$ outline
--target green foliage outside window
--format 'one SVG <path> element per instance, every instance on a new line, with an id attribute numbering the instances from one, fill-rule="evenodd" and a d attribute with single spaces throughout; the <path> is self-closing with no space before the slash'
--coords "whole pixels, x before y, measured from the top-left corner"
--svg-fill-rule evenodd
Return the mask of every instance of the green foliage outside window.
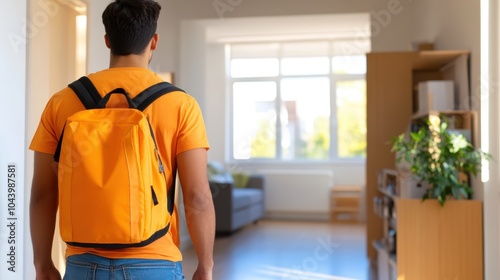
<path id="1" fill-rule="evenodd" d="M 366 157 L 366 97 L 365 99 L 366 86 L 365 81 L 356 80 L 354 81 L 344 81 L 338 83 L 338 87 L 346 90 L 346 94 L 338 97 L 339 101 L 337 104 L 338 130 L 338 156 L 343 158 L 350 157 Z M 361 98 L 349 98 L 348 94 L 354 94 L 355 91 Z"/>
<path id="2" fill-rule="evenodd" d="M 301 142 L 302 146 L 299 153 L 301 158 L 312 159 L 329 159 L 330 141 L 330 120 L 326 117 L 322 117 L 316 119 L 314 123 L 314 134 L 310 135 L 306 140 Z"/>
<path id="3" fill-rule="evenodd" d="M 258 130 L 255 135 L 251 142 L 251 158 L 274 158 L 276 155 L 276 141 L 274 124 L 269 120 L 265 119 L 260 121 L 258 125 Z"/>

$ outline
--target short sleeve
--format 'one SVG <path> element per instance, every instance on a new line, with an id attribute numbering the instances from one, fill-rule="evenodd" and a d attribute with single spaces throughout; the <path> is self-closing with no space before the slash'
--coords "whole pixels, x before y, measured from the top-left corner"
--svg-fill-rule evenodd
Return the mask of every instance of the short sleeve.
<path id="1" fill-rule="evenodd" d="M 46 106 L 41 116 L 41 118 L 36 131 L 29 147 L 32 150 L 45 153 L 54 154 L 58 144 L 59 139 L 67 119 L 71 115 L 78 111 L 84 110 L 83 106 L 76 95 L 70 88 L 65 88 L 51 97 Z"/>
<path id="2" fill-rule="evenodd" d="M 177 148 L 176 155 L 185 151 L 193 149 L 202 148 L 209 149 L 209 145 L 206 133 L 206 129 L 204 121 L 201 110 L 198 104 L 194 98 L 190 97 L 182 106 L 180 112 L 180 121 L 179 132 L 177 142 Z"/>
<path id="3" fill-rule="evenodd" d="M 29 149 L 34 151 L 51 154 L 54 154 L 58 143 L 58 139 L 56 135 L 54 120 L 53 115 L 53 100 L 51 99 L 47 104 L 41 116 L 41 118 L 35 133 L 32 139 L 30 144 Z"/>

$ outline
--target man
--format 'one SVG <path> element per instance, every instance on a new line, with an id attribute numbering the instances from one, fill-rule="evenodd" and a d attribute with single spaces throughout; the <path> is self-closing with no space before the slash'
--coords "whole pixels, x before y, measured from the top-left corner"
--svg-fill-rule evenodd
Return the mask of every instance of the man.
<path id="1" fill-rule="evenodd" d="M 182 188 L 188 228 L 198 257 L 198 266 L 192 278 L 194 280 L 212 280 L 213 248 L 215 225 L 215 218 L 212 200 L 207 180 L 206 169 L 208 143 L 202 116 L 198 105 L 195 100 L 184 92 L 175 91 L 161 97 L 144 110 L 155 132 L 161 157 L 167 160 L 166 168 L 177 166 Z M 157 46 L 159 37 L 156 33 L 157 22 L 161 6 L 153 0 L 116 0 L 108 5 L 102 16 L 106 32 L 105 43 L 110 50 L 110 68 L 88 76 L 102 96 L 116 88 L 123 88 L 133 97 L 145 89 L 162 80 L 147 68 Z M 53 95 L 42 114 L 41 120 L 30 146 L 35 152 L 34 175 L 32 186 L 30 206 L 30 220 L 36 275 L 36 280 L 55 279 L 62 279 L 51 258 L 52 243 L 58 206 L 58 178 L 53 157 L 66 120 L 71 115 L 84 109 L 76 94 L 68 87 Z M 104 249 L 77 247 L 68 245 L 66 252 L 67 263 L 64 279 L 184 279 L 180 262 L 182 258 L 179 248 L 178 214 L 174 211 L 169 232 L 163 237 L 144 247 L 120 249 Z M 123 107 L 124 98 L 113 98 L 111 107 Z M 167 175 L 167 187 L 175 179 Z M 171 174 L 170 170 L 165 170 L 165 174 Z"/>

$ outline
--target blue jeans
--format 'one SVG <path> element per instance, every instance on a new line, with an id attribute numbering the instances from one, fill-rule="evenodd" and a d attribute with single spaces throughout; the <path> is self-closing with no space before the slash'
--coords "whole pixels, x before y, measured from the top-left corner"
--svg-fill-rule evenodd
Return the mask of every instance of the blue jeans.
<path id="1" fill-rule="evenodd" d="M 141 280 L 181 280 L 185 279 L 183 275 L 181 263 L 162 260 L 134 259 L 111 259 L 89 254 L 69 256 L 66 262 L 66 271 L 64 276 L 64 280 Z"/>

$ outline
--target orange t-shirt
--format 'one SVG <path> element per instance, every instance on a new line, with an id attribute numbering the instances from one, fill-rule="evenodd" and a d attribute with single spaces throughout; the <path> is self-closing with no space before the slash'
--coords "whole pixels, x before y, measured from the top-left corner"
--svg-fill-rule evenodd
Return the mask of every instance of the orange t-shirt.
<path id="1" fill-rule="evenodd" d="M 209 148 L 204 122 L 199 106 L 194 98 L 184 92 L 176 91 L 160 97 L 148 107 L 144 111 L 150 122 L 155 134 L 159 151 L 164 163 L 167 177 L 167 186 L 171 186 L 173 178 L 169 176 L 176 165 L 176 156 L 185 151 L 198 148 Z M 46 106 L 35 134 L 29 148 L 38 152 L 54 154 L 66 120 L 72 114 L 85 109 L 74 92 L 69 88 L 65 88 L 52 96 Z M 98 249 L 67 246 L 66 257 L 77 254 L 90 253 L 109 258 L 130 258 L 163 259 L 173 261 L 181 261 L 182 257 L 179 248 L 180 239 L 179 234 L 177 209 L 175 209 L 168 234 L 148 246 L 136 248 L 118 249 Z M 112 68 L 95 73 L 88 76 L 102 96 L 116 88 L 124 88 L 132 98 L 145 89 L 163 80 L 155 74 L 146 68 L 130 68 Z M 112 96 L 107 107 L 126 107 L 126 102 L 123 96 Z"/>

